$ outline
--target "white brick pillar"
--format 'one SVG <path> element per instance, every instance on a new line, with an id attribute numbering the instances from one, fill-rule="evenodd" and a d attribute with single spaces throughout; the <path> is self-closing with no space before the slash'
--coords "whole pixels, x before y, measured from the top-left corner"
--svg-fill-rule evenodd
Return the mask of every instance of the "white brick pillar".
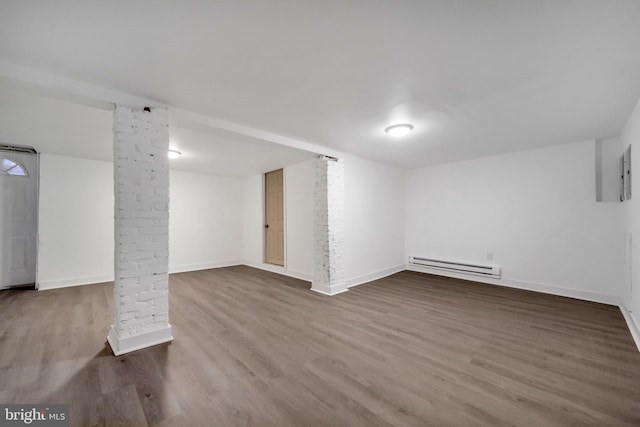
<path id="1" fill-rule="evenodd" d="M 334 295 L 346 291 L 347 289 L 344 277 L 344 260 L 343 256 L 344 236 L 344 164 L 342 160 L 324 156 L 319 156 L 315 161 L 314 210 L 314 277 L 311 290 L 328 295 Z"/>
<path id="2" fill-rule="evenodd" d="M 114 114 L 115 245 L 115 278 L 114 295 L 115 319 L 108 335 L 108 341 L 115 355 L 121 354 L 173 340 L 171 326 L 168 322 L 168 277 L 169 165 L 168 161 L 169 135 L 169 122 L 168 111 L 162 108 L 138 109 L 116 106 Z"/>

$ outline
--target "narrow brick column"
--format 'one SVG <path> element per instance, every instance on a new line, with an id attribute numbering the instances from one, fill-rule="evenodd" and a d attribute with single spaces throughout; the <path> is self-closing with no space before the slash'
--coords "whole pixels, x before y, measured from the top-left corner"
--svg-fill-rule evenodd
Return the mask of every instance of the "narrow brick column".
<path id="1" fill-rule="evenodd" d="M 342 160 L 332 158 L 320 155 L 315 162 L 314 209 L 314 277 L 311 290 L 328 295 L 334 295 L 346 291 L 347 289 L 344 277 L 344 261 L 343 257 L 344 235 L 344 164 Z"/>
<path id="2" fill-rule="evenodd" d="M 169 165 L 167 156 L 169 145 L 169 118 L 167 109 L 154 108 L 149 111 L 116 106 L 114 113 L 114 170 L 115 192 L 115 278 L 114 295 L 115 319 L 108 335 L 108 341 L 114 354 L 118 355 L 172 340 L 172 330 L 168 320 L 168 275 Z"/>

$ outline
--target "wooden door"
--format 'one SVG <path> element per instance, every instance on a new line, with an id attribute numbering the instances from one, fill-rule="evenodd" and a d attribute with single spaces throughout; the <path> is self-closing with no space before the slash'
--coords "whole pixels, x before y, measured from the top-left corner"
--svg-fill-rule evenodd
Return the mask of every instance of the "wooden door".
<path id="1" fill-rule="evenodd" d="M 284 266 L 284 199 L 283 176 L 283 170 L 279 169 L 265 174 L 265 260 L 267 263 Z"/>

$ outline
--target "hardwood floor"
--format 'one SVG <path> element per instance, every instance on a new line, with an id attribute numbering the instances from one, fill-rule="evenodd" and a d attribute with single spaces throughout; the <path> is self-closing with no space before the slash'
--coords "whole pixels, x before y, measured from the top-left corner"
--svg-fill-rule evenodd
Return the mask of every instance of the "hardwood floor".
<path id="1" fill-rule="evenodd" d="M 0 403 L 70 403 L 72 425 L 243 426 L 571 426 L 640 426 L 640 357 L 617 307 L 409 272 L 404 272 L 358 287 L 336 297 L 328 297 L 308 291 L 309 283 L 242 266 L 171 275 L 170 283 L 170 319 L 176 341 L 115 358 L 104 342 L 112 319 L 112 283 L 45 291 L 0 291 Z"/>

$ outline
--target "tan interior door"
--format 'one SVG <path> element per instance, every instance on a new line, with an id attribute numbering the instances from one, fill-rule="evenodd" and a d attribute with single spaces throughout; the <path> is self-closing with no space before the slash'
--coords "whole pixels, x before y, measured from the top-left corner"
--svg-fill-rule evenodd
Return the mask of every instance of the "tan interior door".
<path id="1" fill-rule="evenodd" d="M 283 169 L 265 173 L 265 261 L 272 264 L 284 266 L 284 199 L 283 176 Z"/>

